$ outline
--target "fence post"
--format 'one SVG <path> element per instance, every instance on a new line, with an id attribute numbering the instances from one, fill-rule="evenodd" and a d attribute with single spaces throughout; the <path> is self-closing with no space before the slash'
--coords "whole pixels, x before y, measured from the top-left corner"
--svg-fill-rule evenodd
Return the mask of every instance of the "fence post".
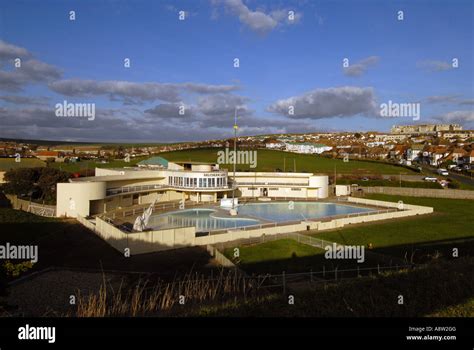
<path id="1" fill-rule="evenodd" d="M 325 265 L 323 265 L 323 278 L 325 278 Z"/>
<path id="2" fill-rule="evenodd" d="M 337 281 L 337 266 L 334 271 L 335 271 L 335 281 Z"/>
<path id="3" fill-rule="evenodd" d="M 283 294 L 286 294 L 286 282 L 285 271 L 283 271 L 282 274 L 282 280 L 283 290 Z"/>
<path id="4" fill-rule="evenodd" d="M 358 267 L 357 265 L 357 277 L 360 277 L 359 265 Z"/>
<path id="5" fill-rule="evenodd" d="M 312 275 L 312 269 L 310 269 L 310 282 L 313 282 Z"/>
<path id="6" fill-rule="evenodd" d="M 378 274 L 380 274 L 380 264 L 377 265 Z"/>

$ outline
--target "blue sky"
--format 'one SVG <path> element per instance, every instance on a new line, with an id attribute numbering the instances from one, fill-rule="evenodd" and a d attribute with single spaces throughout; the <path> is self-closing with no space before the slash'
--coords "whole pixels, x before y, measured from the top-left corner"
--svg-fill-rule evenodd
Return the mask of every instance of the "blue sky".
<path id="1" fill-rule="evenodd" d="M 391 125 L 436 122 L 461 123 L 466 128 L 474 128 L 474 79 L 473 62 L 474 6 L 472 1 L 387 1 L 283 1 L 231 0 L 160 1 L 16 1 L 4 0 L 0 5 L 0 114 L 3 126 L 0 137 L 9 137 L 88 141 L 150 141 L 159 142 L 224 138 L 231 136 L 234 110 L 238 108 L 240 133 L 244 135 L 293 132 L 389 130 Z M 415 122 L 409 117 L 384 117 L 379 115 L 381 104 L 390 101 L 401 103 L 420 103 L 421 119 Z M 57 118 L 54 105 L 65 101 L 72 103 L 95 103 L 95 118 Z M 22 68 L 14 67 L 14 58 L 22 58 Z M 179 11 L 186 11 L 185 21 L 179 21 Z M 125 68 L 122 61 L 130 57 L 131 67 Z M 71 9 L 76 13 L 75 21 L 68 20 Z M 234 58 L 240 59 L 240 68 L 233 68 Z M 404 20 L 397 20 L 398 11 L 403 11 Z M 458 67 L 452 67 L 453 57 L 459 61 Z M 349 59 L 349 67 L 343 67 L 344 58 Z M 289 10 L 294 12 L 294 20 L 289 20 Z M 185 114 L 177 113 L 181 105 Z"/>

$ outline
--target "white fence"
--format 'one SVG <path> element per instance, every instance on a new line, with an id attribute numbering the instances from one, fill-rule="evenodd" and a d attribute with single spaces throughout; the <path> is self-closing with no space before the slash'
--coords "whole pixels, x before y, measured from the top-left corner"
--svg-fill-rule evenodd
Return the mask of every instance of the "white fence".
<path id="1" fill-rule="evenodd" d="M 22 210 L 36 215 L 48 217 L 56 217 L 56 206 L 37 203 L 22 199 L 19 198 L 15 195 L 5 195 L 10 201 L 14 209 L 18 210 Z"/>
<path id="2" fill-rule="evenodd" d="M 216 248 L 211 245 L 206 245 L 206 249 L 210 254 L 220 265 L 224 267 L 237 268 L 237 266 L 222 253 Z"/>

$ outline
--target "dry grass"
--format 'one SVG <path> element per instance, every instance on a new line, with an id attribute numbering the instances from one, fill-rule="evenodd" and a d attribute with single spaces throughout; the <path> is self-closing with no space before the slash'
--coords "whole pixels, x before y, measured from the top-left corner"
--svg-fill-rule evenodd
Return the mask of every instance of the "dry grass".
<path id="1" fill-rule="evenodd" d="M 221 270 L 217 277 L 212 279 L 192 273 L 188 273 L 182 279 L 171 282 L 150 282 L 146 280 L 140 280 L 134 287 L 126 288 L 122 283 L 117 291 L 105 282 L 105 277 L 98 293 L 84 296 L 79 293 L 77 300 L 77 306 L 76 313 L 68 316 L 85 317 L 108 317 L 125 316 L 129 317 L 144 316 L 156 316 L 162 314 L 171 314 L 175 315 L 181 311 L 177 308 L 185 303 L 187 312 L 194 306 L 218 300 L 224 300 L 235 297 L 242 297 L 246 299 L 250 294 L 254 295 L 259 288 L 255 282 L 248 279 L 244 279 L 241 273 L 231 270 Z"/>

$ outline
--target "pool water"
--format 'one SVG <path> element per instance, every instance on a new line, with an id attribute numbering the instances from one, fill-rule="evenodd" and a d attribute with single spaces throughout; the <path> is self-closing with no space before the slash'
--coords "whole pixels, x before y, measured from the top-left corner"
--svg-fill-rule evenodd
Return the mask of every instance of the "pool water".
<path id="1" fill-rule="evenodd" d="M 215 230 L 241 227 L 251 225 L 261 224 L 261 222 L 255 219 L 239 218 L 216 218 L 211 216 L 216 211 L 211 209 L 184 209 L 186 210 L 179 211 L 153 216 L 151 216 L 148 225 L 148 227 L 155 230 L 194 226 L 197 232 L 205 232 Z"/>
<path id="2" fill-rule="evenodd" d="M 332 203 L 310 202 L 278 202 L 274 203 L 254 203 L 239 205 L 238 210 L 239 215 L 249 216 L 245 218 L 241 217 L 224 218 L 215 216 L 216 210 L 212 209 L 189 209 L 151 216 L 147 227 L 156 230 L 195 226 L 197 232 L 206 232 L 215 230 L 235 228 L 259 224 L 269 222 L 280 222 L 311 219 L 316 219 L 330 216 L 369 212 L 371 209 Z"/>
<path id="3" fill-rule="evenodd" d="M 242 215 L 247 215 L 260 218 L 266 220 L 279 222 L 321 218 L 331 216 L 366 212 L 373 211 L 370 209 L 332 203 L 310 202 L 278 202 L 276 203 L 255 203 L 245 204 L 239 207 L 238 212 Z"/>

